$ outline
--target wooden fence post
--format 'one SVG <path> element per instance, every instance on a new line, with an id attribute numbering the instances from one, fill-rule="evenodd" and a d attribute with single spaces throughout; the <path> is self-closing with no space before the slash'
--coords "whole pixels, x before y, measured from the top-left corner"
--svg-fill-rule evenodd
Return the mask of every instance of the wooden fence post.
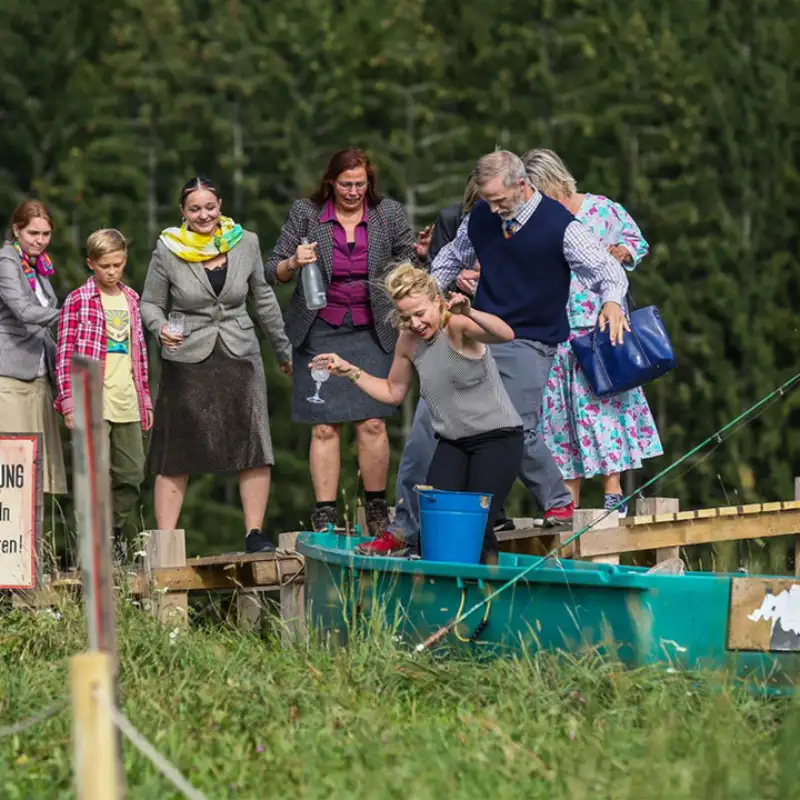
<path id="1" fill-rule="evenodd" d="M 580 537 L 574 543 L 574 551 L 575 557 L 580 558 L 580 545 L 582 537 L 590 537 L 593 531 L 619 527 L 619 513 L 615 511 L 609 513 L 602 509 L 588 509 L 580 508 L 574 510 L 573 519 L 573 533 L 582 529 L 598 518 L 608 515 Z M 589 560 L 595 563 L 619 564 L 619 555 L 596 556 L 592 557 Z"/>
<path id="2" fill-rule="evenodd" d="M 659 497 L 649 498 L 637 498 L 636 509 L 636 516 L 645 516 L 667 514 L 679 513 L 679 499 L 675 498 L 663 498 Z M 679 557 L 679 547 L 668 547 L 664 548 L 656 549 L 656 562 L 657 564 L 670 559 Z"/>
<path id="3" fill-rule="evenodd" d="M 304 575 L 299 575 L 286 585 L 281 585 L 280 592 L 282 631 L 282 644 L 286 646 L 305 639 L 306 635 L 305 597 L 304 590 Z M 293 550 L 298 533 L 293 532 L 279 534 L 279 549 L 284 550 Z"/>
<path id="4" fill-rule="evenodd" d="M 262 620 L 263 598 L 264 592 L 256 589 L 237 588 L 236 593 L 237 615 L 237 621 L 239 625 L 248 630 L 255 630 L 260 627 Z"/>
<path id="5" fill-rule="evenodd" d="M 186 565 L 185 531 L 181 529 L 169 530 L 155 530 L 144 532 L 145 540 L 144 572 L 146 581 L 151 584 L 152 570 L 159 568 L 181 567 Z M 188 623 L 188 592 L 155 590 L 150 587 L 149 594 L 151 614 L 159 619 L 162 623 L 184 625 Z"/>
<path id="6" fill-rule="evenodd" d="M 73 656 L 69 662 L 72 705 L 72 729 L 75 787 L 78 800 L 120 800 L 122 783 L 118 748 L 119 739 L 107 707 L 114 704 L 113 678 L 114 666 L 112 656 L 106 652 L 94 651 Z"/>
<path id="7" fill-rule="evenodd" d="M 80 774 L 79 781 L 89 787 L 85 792 L 78 791 L 79 800 L 122 800 L 125 795 L 124 772 L 121 760 L 121 734 L 112 725 L 106 709 L 96 710 L 97 703 L 92 694 L 96 685 L 104 702 L 119 706 L 119 695 L 115 600 L 111 554 L 112 514 L 109 443 L 107 426 L 103 418 L 103 364 L 97 360 L 73 353 L 70 365 L 75 424 L 72 434 L 73 478 L 81 558 L 82 587 L 86 605 L 89 652 L 76 661 L 73 695 L 76 714 L 83 713 L 89 729 L 89 747 L 76 743 L 76 768 Z M 89 774 L 97 754 L 101 754 L 104 764 L 96 766 L 101 776 L 93 779 Z M 113 780 L 113 789 L 109 791 L 106 784 Z M 79 673 L 89 673 L 89 678 L 81 678 Z M 100 747 L 96 741 L 106 740 Z"/>

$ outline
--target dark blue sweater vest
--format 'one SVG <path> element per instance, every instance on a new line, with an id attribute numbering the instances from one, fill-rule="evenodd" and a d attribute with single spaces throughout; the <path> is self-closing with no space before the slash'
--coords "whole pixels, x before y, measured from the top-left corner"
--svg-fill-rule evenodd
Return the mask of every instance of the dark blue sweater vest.
<path id="1" fill-rule="evenodd" d="M 571 272 L 563 253 L 564 232 L 575 217 L 560 204 L 544 195 L 533 215 L 521 229 L 507 240 L 503 235 L 501 218 L 492 212 L 484 201 L 479 201 L 470 214 L 468 233 L 481 267 L 480 277 L 474 305 L 476 309 L 497 315 L 512 327 L 517 338 L 534 340 L 554 345 L 566 341 L 569 333 L 567 310 Z"/>

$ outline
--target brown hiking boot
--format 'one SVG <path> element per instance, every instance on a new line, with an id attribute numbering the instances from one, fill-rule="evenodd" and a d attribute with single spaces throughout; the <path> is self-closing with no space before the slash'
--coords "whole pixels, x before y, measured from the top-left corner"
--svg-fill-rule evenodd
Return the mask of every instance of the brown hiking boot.
<path id="1" fill-rule="evenodd" d="M 365 512 L 367 524 L 367 530 L 366 534 L 372 537 L 377 537 L 385 531 L 388 527 L 390 522 L 389 517 L 388 505 L 385 499 L 373 499 L 367 501 L 365 505 Z"/>
<path id="2" fill-rule="evenodd" d="M 341 527 L 339 516 L 338 509 L 334 507 L 324 506 L 324 507 L 315 509 L 311 515 L 311 520 L 312 530 L 318 532 L 325 532 L 331 524 L 335 529 Z"/>

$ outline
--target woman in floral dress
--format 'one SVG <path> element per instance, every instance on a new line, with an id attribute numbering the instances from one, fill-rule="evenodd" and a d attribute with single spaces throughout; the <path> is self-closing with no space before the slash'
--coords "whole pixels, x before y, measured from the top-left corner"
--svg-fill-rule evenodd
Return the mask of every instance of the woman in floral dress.
<path id="1" fill-rule="evenodd" d="M 612 397 L 598 398 L 592 391 L 568 341 L 560 345 L 555 356 L 544 394 L 540 431 L 562 473 L 576 506 L 579 506 L 581 479 L 602 475 L 604 483 L 604 508 L 615 508 L 622 500 L 621 473 L 640 468 L 644 459 L 662 455 L 663 450 L 653 417 L 643 391 L 640 387 Z M 528 152 L 523 158 L 531 183 L 543 193 L 562 203 L 575 217 L 592 231 L 628 271 L 634 270 L 648 252 L 649 247 L 636 223 L 621 205 L 603 196 L 577 192 L 575 180 L 558 156 L 550 150 L 539 149 Z M 592 331 L 596 325 L 601 303 L 599 296 L 589 291 L 573 274 L 568 305 L 570 328 L 569 340 Z M 627 507 L 619 506 L 620 517 L 626 515 Z"/>

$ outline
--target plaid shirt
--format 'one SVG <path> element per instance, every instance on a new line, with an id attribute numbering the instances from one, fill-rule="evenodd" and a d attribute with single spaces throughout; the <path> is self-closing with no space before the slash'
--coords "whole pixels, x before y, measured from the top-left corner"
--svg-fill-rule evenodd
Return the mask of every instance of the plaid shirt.
<path id="1" fill-rule="evenodd" d="M 54 405 L 58 412 L 65 415 L 73 412 L 70 365 L 72 353 L 76 353 L 105 363 L 107 348 L 107 328 L 101 298 L 93 276 L 85 284 L 69 294 L 60 312 L 56 364 L 57 397 Z M 130 314 L 131 361 L 134 384 L 137 394 L 141 424 L 146 425 L 146 412 L 153 409 L 149 390 L 147 352 L 139 310 L 139 298 L 136 292 L 120 283 L 119 287 L 126 297 Z"/>

